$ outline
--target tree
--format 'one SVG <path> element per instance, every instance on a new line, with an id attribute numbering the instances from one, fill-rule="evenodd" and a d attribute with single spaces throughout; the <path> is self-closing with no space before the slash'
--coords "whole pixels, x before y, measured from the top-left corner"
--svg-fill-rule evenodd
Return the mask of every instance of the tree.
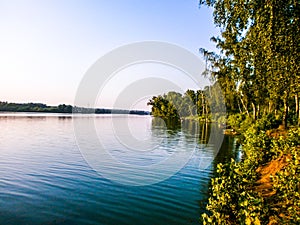
<path id="1" fill-rule="evenodd" d="M 245 111 L 248 112 L 248 107 L 251 106 L 254 119 L 258 118 L 262 113 L 272 110 L 274 104 L 280 102 L 282 105 L 282 124 L 286 127 L 288 118 L 289 100 L 293 95 L 298 95 L 299 91 L 299 57 L 300 47 L 299 40 L 300 14 L 299 1 L 295 0 L 288 0 L 284 1 L 274 0 L 200 0 L 200 5 L 205 4 L 214 8 L 214 22 L 221 30 L 221 37 L 213 37 L 212 39 L 221 51 L 219 55 L 206 51 L 202 49 L 201 51 L 214 68 L 212 74 L 220 84 L 226 96 L 227 104 L 233 105 L 227 101 L 234 101 L 237 96 Z"/>
<path id="2" fill-rule="evenodd" d="M 152 115 L 156 117 L 160 117 L 164 119 L 171 118 L 173 118 L 178 119 L 179 117 L 178 111 L 177 110 L 172 103 L 167 100 L 166 97 L 167 96 L 163 96 L 159 95 L 160 96 L 153 96 L 151 100 L 147 103 L 147 105 L 151 105 L 152 107 L 151 111 Z M 170 95 L 172 95 L 171 93 Z"/>

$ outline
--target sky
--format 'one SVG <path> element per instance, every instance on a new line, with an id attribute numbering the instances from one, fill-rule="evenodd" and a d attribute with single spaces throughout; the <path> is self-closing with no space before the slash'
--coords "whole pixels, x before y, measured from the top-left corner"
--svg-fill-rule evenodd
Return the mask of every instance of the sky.
<path id="1" fill-rule="evenodd" d="M 0 0 L 0 101 L 17 102 L 41 102 L 50 105 L 56 105 L 64 103 L 73 105 L 78 85 L 86 72 L 100 57 L 120 46 L 136 42 L 152 40 L 166 42 L 178 45 L 199 56 L 198 48 L 202 47 L 215 51 L 215 45 L 210 41 L 211 36 L 218 35 L 218 29 L 213 25 L 212 10 L 204 6 L 199 9 L 198 0 L 103 0 L 8 0 Z M 111 107 L 117 95 L 115 90 L 122 90 L 132 82 L 131 74 L 143 73 L 146 77 L 145 71 L 149 71 L 146 64 L 144 68 L 140 66 L 120 72 L 122 79 L 112 79 L 112 83 L 106 86 L 97 106 L 107 108 Z M 169 75 L 177 72 L 169 68 L 162 69 L 154 66 L 152 70 L 157 69 L 158 74 L 163 73 L 167 80 Z M 182 84 L 184 88 L 196 88 L 178 74 L 178 82 Z"/>

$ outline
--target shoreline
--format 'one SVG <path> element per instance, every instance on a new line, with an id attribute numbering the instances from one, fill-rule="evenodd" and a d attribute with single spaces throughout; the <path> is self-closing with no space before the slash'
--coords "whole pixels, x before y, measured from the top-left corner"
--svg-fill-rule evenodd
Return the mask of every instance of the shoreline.
<path id="1" fill-rule="evenodd" d="M 228 224 L 253 224 L 257 225 L 262 224 L 272 225 L 279 224 L 291 224 L 299 222 L 300 218 L 300 210 L 299 203 L 300 199 L 299 190 L 299 158 L 298 153 L 300 150 L 300 128 L 292 128 L 288 130 L 276 129 L 255 133 L 252 129 L 244 134 L 246 139 L 243 145 L 244 158 L 240 163 L 233 160 L 228 164 L 219 164 L 216 175 L 211 180 L 211 188 L 207 207 L 208 213 L 202 214 L 203 224 L 219 224 L 218 221 Z"/>

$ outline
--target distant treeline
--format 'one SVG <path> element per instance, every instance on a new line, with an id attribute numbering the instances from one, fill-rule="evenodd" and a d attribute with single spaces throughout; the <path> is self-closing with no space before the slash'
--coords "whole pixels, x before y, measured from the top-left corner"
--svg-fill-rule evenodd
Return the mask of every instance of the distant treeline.
<path id="1" fill-rule="evenodd" d="M 217 119 L 212 117 L 217 117 L 224 116 L 226 110 L 224 101 L 221 90 L 217 85 L 210 85 L 212 86 L 207 86 L 202 90 L 188 90 L 183 94 L 172 91 L 162 95 L 154 96 L 149 100 L 148 105 L 152 106 L 151 113 L 155 117 L 160 117 L 166 119 L 173 118 L 171 119 L 176 119 L 193 117 L 197 116 L 202 120 L 208 121 L 212 119 Z"/>
<path id="2" fill-rule="evenodd" d="M 0 100 L 0 111 L 5 112 L 33 112 L 54 113 L 70 113 L 99 114 L 128 114 L 145 115 L 149 115 L 149 112 L 145 111 L 137 110 L 132 110 L 114 109 L 90 108 L 78 107 L 69 105 L 61 104 L 57 106 L 49 106 L 45 104 L 41 103 L 15 103 L 1 102 Z"/>

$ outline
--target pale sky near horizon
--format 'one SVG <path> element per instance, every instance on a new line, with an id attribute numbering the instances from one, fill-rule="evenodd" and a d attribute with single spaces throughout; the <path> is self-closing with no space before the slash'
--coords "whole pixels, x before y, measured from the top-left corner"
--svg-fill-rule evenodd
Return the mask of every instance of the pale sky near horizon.
<path id="1" fill-rule="evenodd" d="M 110 51 L 120 46 L 134 42 L 153 40 L 166 42 L 178 45 L 199 56 L 198 50 L 201 46 L 214 51 L 214 44 L 209 40 L 212 36 L 218 34 L 218 29 L 214 27 L 212 16 L 212 10 L 205 7 L 199 8 L 198 0 L 157 0 L 153 1 L 145 0 L 101 0 L 97 1 L 81 0 L 0 0 L 0 101 L 19 102 L 40 102 L 52 105 L 64 103 L 73 105 L 75 94 L 78 86 L 85 73 L 96 60 Z M 100 107 L 111 107 L 114 100 L 110 95 L 109 87 L 102 101 L 98 103 Z M 186 82 L 186 88 L 195 88 Z"/>

